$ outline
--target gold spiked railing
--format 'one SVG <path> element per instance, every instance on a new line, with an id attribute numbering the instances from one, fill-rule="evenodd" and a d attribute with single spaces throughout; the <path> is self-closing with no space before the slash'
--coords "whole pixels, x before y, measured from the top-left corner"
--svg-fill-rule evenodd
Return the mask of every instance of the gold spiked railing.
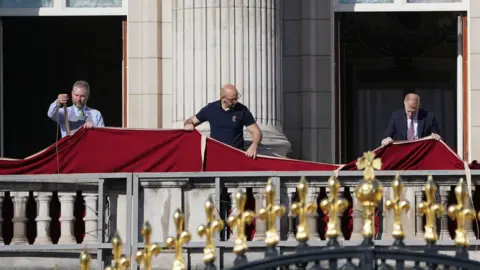
<path id="1" fill-rule="evenodd" d="M 242 190 L 238 190 L 234 197 L 237 207 L 236 212 L 227 219 L 227 223 L 230 228 L 236 228 L 237 232 L 233 248 L 236 258 L 234 265 L 242 265 L 249 264 L 246 255 L 248 248 L 245 226 L 250 223 L 256 218 L 266 221 L 265 258 L 270 259 L 280 256 L 276 248 L 279 241 L 279 233 L 276 224 L 276 219 L 286 214 L 285 207 L 275 203 L 276 193 L 274 184 L 269 180 L 265 189 L 266 205 L 256 213 L 245 209 L 246 195 Z M 298 223 L 296 233 L 296 239 L 298 243 L 297 252 L 308 252 L 308 243 L 310 232 L 307 220 L 307 216 L 316 212 L 318 208 L 329 217 L 326 233 L 328 240 L 325 250 L 342 249 L 337 239 L 341 233 L 338 216 L 348 207 L 348 201 L 339 197 L 340 181 L 334 174 L 328 181 L 329 196 L 318 204 L 313 201 L 307 201 L 307 194 L 309 186 L 306 178 L 302 177 L 296 187 L 298 199 L 290 208 L 291 214 L 298 217 Z M 374 246 L 374 213 L 382 200 L 383 190 L 382 183 L 376 179 L 375 171 L 381 169 L 382 161 L 372 152 L 367 152 L 357 162 L 357 168 L 364 171 L 363 177 L 355 187 L 355 195 L 363 209 L 363 226 L 362 231 L 363 241 L 360 247 Z M 436 243 L 438 239 L 436 224 L 437 220 L 445 211 L 443 206 L 435 202 L 435 195 L 438 189 L 433 177 L 429 176 L 424 186 L 426 199 L 418 204 L 418 213 L 426 218 L 424 238 L 426 242 L 424 252 L 430 254 L 438 254 Z M 467 249 L 470 243 L 466 234 L 465 224 L 475 219 L 476 213 L 467 207 L 464 203 L 468 196 L 464 181 L 460 179 L 455 189 L 456 203 L 448 208 L 448 216 L 457 222 L 455 241 L 457 247 L 456 258 L 468 259 L 468 253 Z M 405 249 L 405 233 L 402 214 L 410 209 L 410 203 L 403 198 L 404 186 L 399 174 L 392 181 L 393 197 L 385 201 L 384 209 L 393 213 L 392 235 L 394 239 L 392 249 Z M 216 269 L 215 263 L 216 259 L 215 234 L 222 230 L 225 224 L 222 220 L 215 216 L 215 208 L 213 200 L 210 196 L 204 204 L 206 219 L 205 223 L 197 228 L 197 234 L 205 240 L 203 261 L 207 270 Z M 189 269 L 183 256 L 184 247 L 191 239 L 191 233 L 184 230 L 184 216 L 181 210 L 177 210 L 173 215 L 173 219 L 176 230 L 176 235 L 168 238 L 165 248 L 174 249 L 175 256 L 171 269 L 178 270 Z M 162 248 L 159 244 L 151 243 L 152 229 L 147 221 L 142 229 L 145 247 L 136 253 L 135 260 L 146 270 L 152 269 L 152 259 L 160 253 Z M 130 259 L 122 254 L 122 240 L 117 233 L 112 239 L 113 251 L 113 264 L 105 269 L 114 270 L 130 269 Z M 87 251 L 83 251 L 80 257 L 81 270 L 89 270 L 91 266 L 91 259 Z M 375 265 L 373 259 L 370 266 L 368 261 L 362 263 L 362 269 L 373 269 Z M 404 269 L 403 262 L 397 260 L 397 269 Z M 298 263 L 298 268 L 303 269 L 306 264 Z M 336 264 L 331 262 L 330 269 L 336 269 Z M 429 267 L 433 268 L 436 264 L 430 263 Z"/>

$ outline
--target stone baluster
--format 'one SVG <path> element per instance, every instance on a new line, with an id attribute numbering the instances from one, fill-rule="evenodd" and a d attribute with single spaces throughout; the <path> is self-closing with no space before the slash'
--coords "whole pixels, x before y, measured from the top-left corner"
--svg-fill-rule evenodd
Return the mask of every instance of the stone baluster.
<path id="1" fill-rule="evenodd" d="M 295 193 L 295 188 L 289 188 L 287 189 L 288 203 L 288 228 L 287 241 L 295 241 L 295 229 L 296 225 L 295 218 L 291 213 L 290 209 L 292 204 L 293 204 L 293 196 Z"/>
<path id="2" fill-rule="evenodd" d="M 37 216 L 35 220 L 37 227 L 37 236 L 35 240 L 35 244 L 51 244 L 52 242 L 50 235 L 50 225 L 51 219 L 50 215 L 50 211 L 51 192 L 35 192 L 34 195 L 36 197 L 37 207 Z"/>
<path id="3" fill-rule="evenodd" d="M 350 189 L 352 200 L 352 212 L 353 226 L 352 233 L 350 239 L 351 240 L 359 240 L 363 238 L 361 234 L 363 225 L 363 210 L 361 205 L 355 195 L 355 190 L 356 189 L 352 188 Z"/>
<path id="4" fill-rule="evenodd" d="M 2 231 L 3 225 L 3 221 L 2 214 L 3 204 L 5 193 L 6 192 L 0 192 L 0 245 L 2 245 L 4 244 L 3 235 L 3 229 Z"/>
<path id="5" fill-rule="evenodd" d="M 418 210 L 418 208 L 419 204 L 423 201 L 423 197 L 424 193 L 422 189 L 422 187 L 417 187 L 415 191 L 415 204 L 416 222 L 416 226 L 415 237 L 418 239 L 423 239 L 424 237 L 424 228 L 423 217 Z"/>
<path id="6" fill-rule="evenodd" d="M 444 210 L 441 216 L 440 229 L 439 239 L 442 240 L 450 240 L 451 238 L 448 228 L 448 219 L 449 221 L 448 212 Z M 441 186 L 439 187 L 440 199 L 440 204 L 444 206 L 446 210 L 447 208 L 448 210 L 448 197 L 450 190 L 450 186 Z"/>
<path id="7" fill-rule="evenodd" d="M 394 216 L 393 211 L 386 211 L 385 206 L 385 202 L 391 199 L 392 197 L 393 188 L 389 186 L 385 186 L 383 190 L 382 207 L 382 222 L 383 230 L 381 238 L 383 240 L 391 240 L 392 238 L 392 229 L 394 218 Z"/>
<path id="8" fill-rule="evenodd" d="M 85 209 L 86 213 L 84 218 L 85 226 L 85 235 L 83 243 L 92 243 L 97 242 L 98 236 L 97 229 L 98 231 L 98 218 L 97 213 L 98 205 L 97 207 L 98 195 L 96 194 L 86 194 L 84 197 L 85 205 Z"/>
<path id="9" fill-rule="evenodd" d="M 11 196 L 13 204 L 14 210 L 14 215 L 12 220 L 13 224 L 13 238 L 11 244 L 25 244 L 29 242 L 26 236 L 26 225 L 27 221 L 26 214 L 26 207 L 29 195 L 29 192 L 11 192 Z"/>
<path id="10" fill-rule="evenodd" d="M 74 214 L 74 204 L 75 198 L 74 193 L 59 193 L 59 199 L 61 206 L 61 216 L 59 220 L 61 224 L 61 235 L 58 244 L 73 244 L 77 242 L 74 236 L 74 223 L 75 219 Z"/>
<path id="11" fill-rule="evenodd" d="M 320 236 L 318 232 L 318 212 L 313 213 L 315 214 L 308 214 L 307 219 L 308 217 L 308 227 L 310 234 L 310 240 L 320 240 Z M 317 200 L 320 189 L 317 187 L 309 187 L 307 195 L 307 198 L 306 203 L 312 202 L 317 204 Z"/>
<path id="12" fill-rule="evenodd" d="M 467 233 L 467 237 L 471 240 L 476 239 L 476 236 L 473 230 L 473 222 L 477 222 L 475 218 L 472 222 L 466 222 L 465 227 L 465 229 Z M 473 196 L 475 189 L 475 185 L 472 185 L 472 194 L 466 198 L 464 203 L 465 207 L 469 209 L 473 209 L 472 200 L 474 199 L 470 196 Z"/>
<path id="13" fill-rule="evenodd" d="M 266 234 L 266 221 L 256 217 L 255 222 L 255 234 L 252 240 L 255 241 L 261 241 L 265 240 Z M 258 213 L 260 209 L 264 207 L 265 205 L 265 193 L 264 195 L 265 189 L 263 188 L 255 188 L 253 189 L 253 193 L 255 200 L 255 213 Z"/>

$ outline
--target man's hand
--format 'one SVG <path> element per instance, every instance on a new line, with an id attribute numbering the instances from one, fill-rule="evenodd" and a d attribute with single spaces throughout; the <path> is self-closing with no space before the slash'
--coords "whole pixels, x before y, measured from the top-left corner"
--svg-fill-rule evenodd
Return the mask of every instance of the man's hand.
<path id="1" fill-rule="evenodd" d="M 57 98 L 57 102 L 61 104 L 66 104 L 69 99 L 68 94 L 59 94 Z"/>
<path id="2" fill-rule="evenodd" d="M 438 140 L 442 139 L 440 138 L 442 137 L 438 134 L 432 133 L 432 135 L 431 135 L 433 139 Z"/>
<path id="3" fill-rule="evenodd" d="M 84 128 L 89 129 L 93 127 L 93 123 L 89 122 L 86 122 L 83 126 Z"/>
<path id="4" fill-rule="evenodd" d="M 194 125 L 192 124 L 187 124 L 184 126 L 184 130 L 189 131 L 193 131 L 194 127 Z"/>
<path id="5" fill-rule="evenodd" d="M 390 137 L 388 137 L 382 140 L 382 146 L 385 146 L 390 144 L 393 143 L 393 139 Z"/>
<path id="6" fill-rule="evenodd" d="M 250 158 L 255 159 L 257 155 L 257 145 L 253 144 L 248 148 L 248 149 L 246 153 L 246 156 Z"/>

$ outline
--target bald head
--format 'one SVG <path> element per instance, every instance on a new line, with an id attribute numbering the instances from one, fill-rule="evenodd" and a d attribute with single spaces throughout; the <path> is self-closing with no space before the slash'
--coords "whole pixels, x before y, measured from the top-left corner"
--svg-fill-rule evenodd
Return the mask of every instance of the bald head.
<path id="1" fill-rule="evenodd" d="M 238 91 L 234 85 L 230 84 L 225 84 L 222 88 L 220 93 L 221 97 L 222 106 L 225 108 L 233 108 L 237 102 L 239 95 Z"/>
<path id="2" fill-rule="evenodd" d="M 419 95 L 412 93 L 410 93 L 406 95 L 404 101 L 405 109 L 407 113 L 407 114 L 411 119 L 416 113 L 416 112 L 420 106 L 420 99 Z"/>

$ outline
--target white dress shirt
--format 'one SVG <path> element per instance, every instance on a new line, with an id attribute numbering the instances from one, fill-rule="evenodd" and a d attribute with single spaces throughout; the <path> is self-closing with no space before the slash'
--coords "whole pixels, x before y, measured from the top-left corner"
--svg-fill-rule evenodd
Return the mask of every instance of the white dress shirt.
<path id="1" fill-rule="evenodd" d="M 102 115 L 99 111 L 89 107 L 85 106 L 82 109 L 84 113 L 84 116 L 81 116 L 80 110 L 72 105 L 72 106 L 67 107 L 68 119 L 69 124 L 71 133 L 72 133 L 82 127 L 87 121 L 92 123 L 94 127 L 104 127 L 104 121 Z M 59 124 L 61 132 L 62 138 L 66 136 L 66 130 L 64 116 L 64 111 L 59 104 L 56 99 L 50 106 L 47 114 L 49 118 L 50 118 Z"/>
<path id="2" fill-rule="evenodd" d="M 408 130 L 410 126 L 411 122 L 412 121 L 413 121 L 414 127 L 414 139 L 418 139 L 418 111 L 417 111 L 413 118 L 414 119 L 409 118 L 407 114 L 407 133 L 408 135 Z"/>

